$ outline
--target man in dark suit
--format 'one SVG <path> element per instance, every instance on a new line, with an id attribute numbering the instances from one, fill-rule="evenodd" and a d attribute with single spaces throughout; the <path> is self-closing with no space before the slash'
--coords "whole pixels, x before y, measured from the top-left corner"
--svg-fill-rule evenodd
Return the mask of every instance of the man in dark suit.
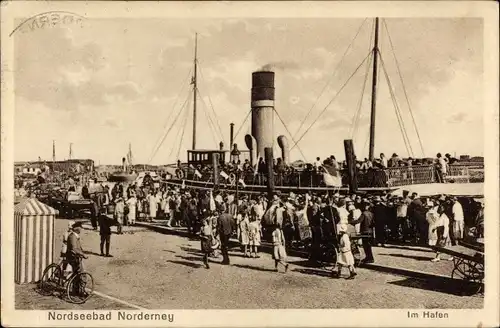
<path id="1" fill-rule="evenodd" d="M 374 216 L 372 212 L 370 211 L 370 207 L 369 203 L 364 203 L 364 210 L 360 217 L 356 220 L 353 220 L 349 222 L 352 225 L 360 224 L 360 233 L 364 235 L 368 235 L 370 237 L 363 238 L 362 241 L 364 251 L 366 258 L 362 261 L 365 263 L 373 263 L 374 261 L 372 250 L 372 246 L 374 241 L 373 236 Z"/>
<path id="2" fill-rule="evenodd" d="M 386 204 L 382 201 L 381 197 L 377 196 L 376 195 L 372 211 L 374 220 L 375 236 L 375 240 L 378 246 L 385 246 L 386 238 L 386 226 L 388 213 Z"/>
<path id="3" fill-rule="evenodd" d="M 412 224 L 415 228 L 415 239 L 419 244 L 424 245 L 427 243 L 428 229 L 428 224 L 426 218 L 426 210 L 421 199 L 419 198 L 417 193 L 413 193 L 411 197 L 411 202 L 408 208 L 407 214 Z"/>
<path id="4" fill-rule="evenodd" d="M 229 265 L 230 263 L 228 252 L 229 239 L 233 232 L 235 223 L 233 218 L 231 214 L 230 215 L 227 211 L 220 211 L 220 215 L 217 224 L 218 222 L 217 228 L 219 233 L 221 244 L 221 250 L 223 257 L 222 265 Z"/>
<path id="5" fill-rule="evenodd" d="M 112 257 L 110 253 L 111 227 L 113 223 L 113 215 L 111 214 L 107 215 L 107 211 L 106 208 L 102 208 L 99 218 L 99 223 L 100 229 L 99 227 L 100 239 L 100 256 Z M 104 255 L 104 246 L 106 250 L 106 255 Z"/>
<path id="6" fill-rule="evenodd" d="M 72 232 L 69 234 L 67 243 L 68 245 L 66 255 L 66 259 L 73 269 L 74 272 L 79 272 L 83 271 L 83 267 L 82 258 L 84 259 L 89 258 L 85 254 L 82 248 L 80 240 L 80 235 L 82 227 L 82 222 L 76 222 L 72 227 Z"/>

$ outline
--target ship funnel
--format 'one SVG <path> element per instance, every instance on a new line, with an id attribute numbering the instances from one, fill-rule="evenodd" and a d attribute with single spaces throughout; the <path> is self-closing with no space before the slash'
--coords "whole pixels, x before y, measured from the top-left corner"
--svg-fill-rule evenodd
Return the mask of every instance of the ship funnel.
<path id="1" fill-rule="evenodd" d="M 289 154 L 290 152 L 288 140 L 284 135 L 280 135 L 277 139 L 278 144 L 281 150 L 281 154 L 282 160 L 287 166 L 289 163 L 289 158 L 290 160 Z"/>
<path id="2" fill-rule="evenodd" d="M 122 159 L 122 167 L 124 172 L 126 172 L 127 168 L 126 162 L 126 158 L 124 156 Z"/>
<path id="3" fill-rule="evenodd" d="M 264 148 L 268 147 L 273 148 L 274 144 L 273 128 L 274 126 L 274 111 L 275 89 L 274 85 L 275 73 L 268 71 L 261 71 L 252 73 L 251 107 L 252 109 L 252 129 L 251 133 L 257 143 L 257 152 L 256 157 L 264 157 Z"/>
<path id="4" fill-rule="evenodd" d="M 245 143 L 250 152 L 250 163 L 253 167 L 257 162 L 257 144 L 256 140 L 252 135 L 248 134 L 245 137 Z"/>

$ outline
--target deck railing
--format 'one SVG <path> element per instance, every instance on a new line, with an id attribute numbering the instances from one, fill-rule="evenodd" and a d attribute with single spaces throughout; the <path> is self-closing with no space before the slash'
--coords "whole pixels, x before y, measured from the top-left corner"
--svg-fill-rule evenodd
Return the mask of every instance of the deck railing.
<path id="1" fill-rule="evenodd" d="M 437 168 L 432 165 L 427 165 L 423 166 L 401 167 L 382 169 L 371 169 L 367 171 L 357 171 L 358 187 L 364 188 L 369 187 L 396 187 L 406 185 L 435 183 L 438 182 Z M 323 179 L 323 174 L 312 171 L 304 171 L 300 172 L 273 174 L 274 185 L 280 187 L 325 187 Z M 451 165 L 444 179 L 447 182 L 461 183 L 478 182 L 484 181 L 484 168 L 480 167 L 471 167 L 463 165 Z M 268 174 L 260 173 L 256 174 L 249 172 L 240 172 L 239 177 L 247 185 L 266 185 L 269 177 Z M 210 172 L 205 172 L 201 178 L 195 176 L 193 172 L 188 172 L 186 178 L 190 180 L 201 181 L 214 181 Z M 342 177 L 342 185 L 346 187 L 348 183 L 347 172 L 341 169 L 340 173 Z M 230 180 L 225 180 L 221 177 L 219 182 L 229 184 L 234 184 L 237 176 L 232 174 Z"/>

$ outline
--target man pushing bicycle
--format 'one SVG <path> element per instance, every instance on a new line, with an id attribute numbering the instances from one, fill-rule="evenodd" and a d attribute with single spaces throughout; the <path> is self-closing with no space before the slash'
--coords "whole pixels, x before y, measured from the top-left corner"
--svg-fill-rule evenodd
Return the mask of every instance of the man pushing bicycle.
<path id="1" fill-rule="evenodd" d="M 82 227 L 82 222 L 76 222 L 72 227 L 72 232 L 68 235 L 67 246 L 66 259 L 73 269 L 73 273 L 82 272 L 83 270 L 83 263 L 82 258 L 85 259 L 89 258 L 84 254 L 80 241 L 80 235 Z"/>

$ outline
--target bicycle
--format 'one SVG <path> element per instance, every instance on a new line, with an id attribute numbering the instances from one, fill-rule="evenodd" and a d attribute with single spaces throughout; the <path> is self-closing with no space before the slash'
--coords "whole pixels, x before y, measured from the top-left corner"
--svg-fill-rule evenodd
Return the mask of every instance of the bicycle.
<path id="1" fill-rule="evenodd" d="M 358 241 L 365 237 L 364 236 L 357 234 L 350 236 L 351 240 L 351 251 L 353 255 L 354 259 L 354 266 L 358 268 L 361 263 L 362 259 L 361 260 L 362 251 L 359 245 Z"/>
<path id="2" fill-rule="evenodd" d="M 335 240 L 334 241 L 322 242 L 316 250 L 315 250 L 310 247 L 309 254 L 309 260 L 324 268 L 331 266 L 335 267 L 338 261 L 339 253 L 338 245 Z M 359 240 L 366 237 L 363 235 L 353 234 L 350 236 L 351 240 L 351 251 L 353 255 L 355 261 L 354 266 L 357 267 L 361 264 L 363 252 L 358 243 Z M 317 255 L 313 254 L 314 251 L 318 252 Z"/>
<path id="3" fill-rule="evenodd" d="M 45 296 L 51 295 L 53 289 L 61 288 L 66 290 L 66 295 L 70 303 L 77 304 L 83 304 L 93 295 L 94 287 L 93 277 L 89 273 L 82 271 L 77 272 L 73 271 L 66 277 L 64 274 L 63 266 L 68 263 L 65 259 L 61 259 L 57 264 L 53 263 L 46 267 L 44 271 L 41 279 L 38 285 L 38 289 L 41 294 Z M 82 261 L 79 256 L 79 261 Z"/>

